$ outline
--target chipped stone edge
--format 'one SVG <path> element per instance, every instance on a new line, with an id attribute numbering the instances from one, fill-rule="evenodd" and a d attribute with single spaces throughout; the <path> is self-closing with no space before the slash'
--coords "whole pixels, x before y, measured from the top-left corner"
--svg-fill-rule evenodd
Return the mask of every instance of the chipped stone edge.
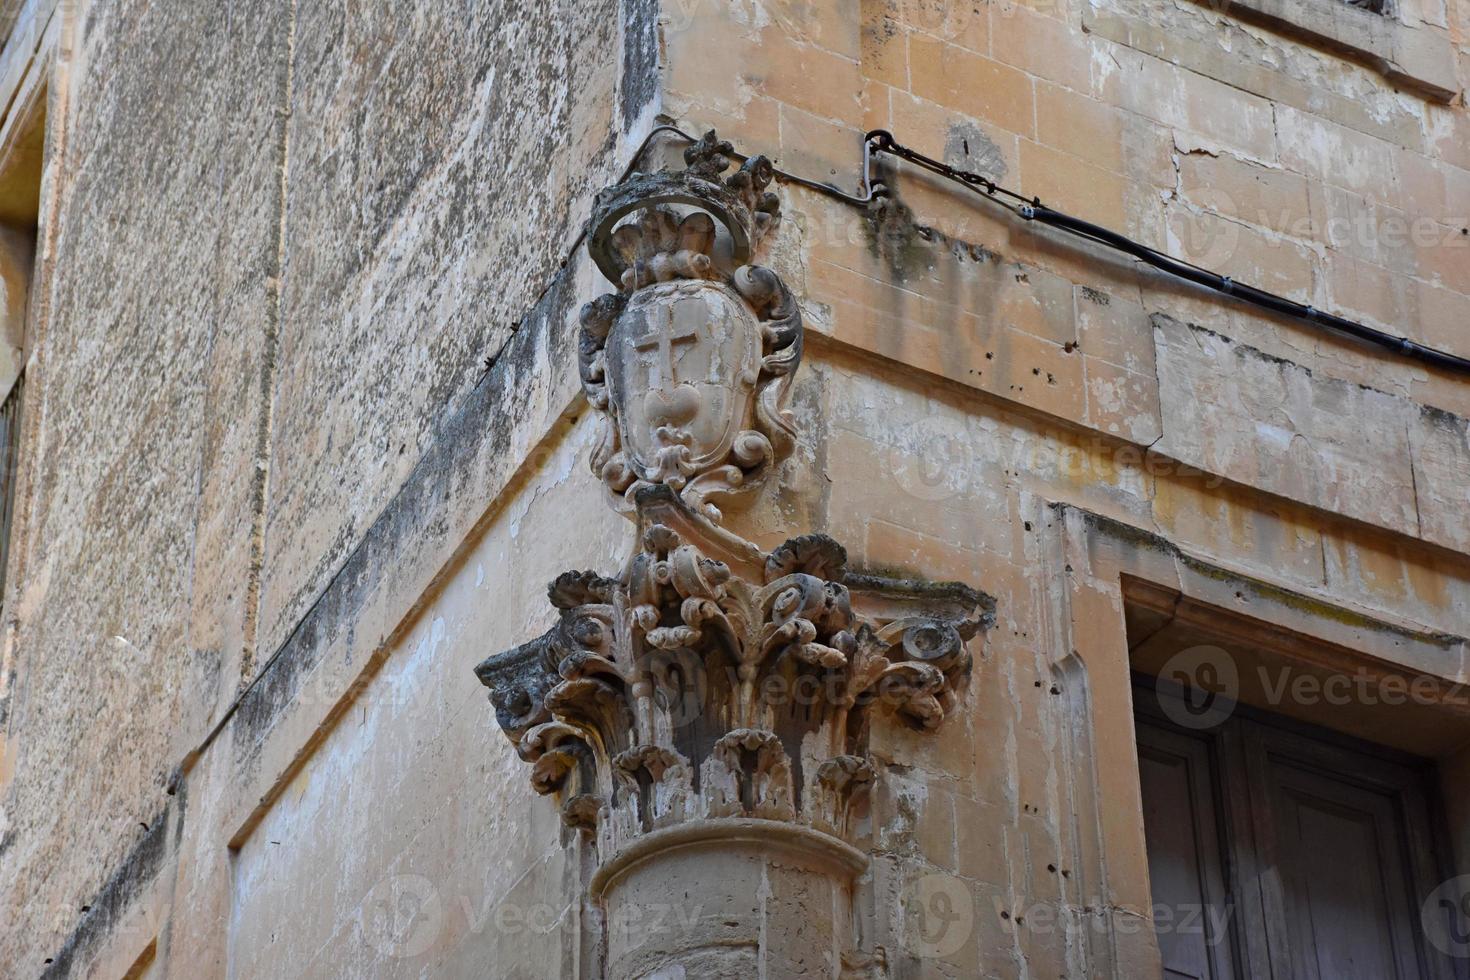
<path id="1" fill-rule="evenodd" d="M 1206 7 L 1267 28 L 1366 65 L 1392 81 L 1438 103 L 1451 103 L 1459 94 L 1454 43 L 1448 35 L 1429 27 L 1413 27 L 1399 20 L 1394 13 L 1379 14 L 1344 3 L 1315 0 L 1195 0 Z"/>

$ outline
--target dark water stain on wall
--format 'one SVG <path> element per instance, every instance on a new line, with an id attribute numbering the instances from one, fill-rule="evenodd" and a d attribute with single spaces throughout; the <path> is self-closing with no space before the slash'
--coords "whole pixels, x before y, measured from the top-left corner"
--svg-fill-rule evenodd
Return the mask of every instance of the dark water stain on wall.
<path id="1" fill-rule="evenodd" d="M 624 39 L 620 92 L 620 108 L 624 132 L 631 130 L 643 109 L 656 97 L 658 85 L 658 0 L 628 0 L 624 5 Z"/>

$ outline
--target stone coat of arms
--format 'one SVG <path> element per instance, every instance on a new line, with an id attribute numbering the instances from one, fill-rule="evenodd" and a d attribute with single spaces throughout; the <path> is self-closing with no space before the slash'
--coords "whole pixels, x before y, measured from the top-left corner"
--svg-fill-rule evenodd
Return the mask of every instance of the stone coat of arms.
<path id="1" fill-rule="evenodd" d="M 765 192 L 772 170 L 763 156 L 754 158 L 728 179 L 718 175 L 729 166 L 728 145 L 708 140 L 690 150 L 688 171 L 634 176 L 600 197 L 590 247 L 601 269 L 624 288 L 588 304 L 582 313 L 581 369 L 590 403 L 607 413 L 607 429 L 592 462 L 626 513 L 640 487 L 662 484 L 677 490 L 689 505 L 717 520 L 718 502 L 736 499 L 754 489 L 795 445 L 795 426 L 783 404 L 792 374 L 801 358 L 802 325 L 794 298 L 773 271 L 746 263 L 751 241 L 776 217 L 776 196 Z M 632 201 L 638 202 L 636 218 L 618 225 Z"/>

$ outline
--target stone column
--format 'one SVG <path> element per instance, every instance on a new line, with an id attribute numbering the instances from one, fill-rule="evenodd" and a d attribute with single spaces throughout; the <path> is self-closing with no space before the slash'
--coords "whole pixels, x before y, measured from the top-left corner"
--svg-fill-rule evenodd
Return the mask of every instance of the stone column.
<path id="1" fill-rule="evenodd" d="M 548 590 L 561 619 L 547 634 L 478 665 L 503 729 L 529 764 L 534 788 L 555 799 L 569 831 L 592 837 L 600 865 L 589 887 L 605 914 L 606 976 L 612 978 L 839 977 L 862 956 L 855 939 L 853 892 L 866 867 L 868 789 L 878 773 L 866 749 L 874 725 L 905 725 L 931 733 L 955 710 L 973 662 L 968 643 L 990 619 L 990 600 L 964 584 L 902 581 L 849 571 L 844 548 L 823 534 L 798 536 L 767 554 L 724 526 L 796 445 L 796 427 L 785 400 L 802 352 L 802 323 L 796 302 L 778 276 L 750 260 L 780 216 L 769 162 L 756 156 L 728 176 L 733 150 L 711 133 L 686 152 L 686 171 L 636 174 L 599 195 L 588 240 L 593 259 L 620 289 L 585 306 L 578 354 L 584 388 L 606 429 L 591 464 L 607 486 L 611 503 L 636 524 L 635 547 L 620 575 L 566 572 Z"/>
<path id="2" fill-rule="evenodd" d="M 754 977 L 829 977 L 852 945 L 853 888 L 869 862 L 861 851 L 831 836 L 802 826 L 754 819 L 719 819 L 698 821 L 653 832 L 618 852 L 599 869 L 591 884 L 592 897 L 606 910 L 608 980 L 636 980 L 652 976 L 742 980 Z"/>

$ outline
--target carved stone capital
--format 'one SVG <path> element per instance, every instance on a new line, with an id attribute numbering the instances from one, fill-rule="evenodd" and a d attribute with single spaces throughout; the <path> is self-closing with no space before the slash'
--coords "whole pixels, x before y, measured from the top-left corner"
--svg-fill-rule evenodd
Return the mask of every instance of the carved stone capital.
<path id="1" fill-rule="evenodd" d="M 875 773 L 867 748 L 874 725 L 895 724 L 933 733 L 958 704 L 973 661 L 967 644 L 990 619 L 990 600 L 963 584 L 904 581 L 848 573 L 843 548 L 822 534 L 794 538 L 767 555 L 725 533 L 666 486 L 648 486 L 634 494 L 640 542 L 620 579 L 569 571 L 549 589 L 561 620 L 542 637 L 478 666 L 503 728 L 529 763 L 536 791 L 559 797 L 567 824 L 596 832 L 599 852 L 608 858 L 644 834 L 704 818 L 756 818 L 798 823 L 849 841 L 860 840 L 866 793 Z"/>

